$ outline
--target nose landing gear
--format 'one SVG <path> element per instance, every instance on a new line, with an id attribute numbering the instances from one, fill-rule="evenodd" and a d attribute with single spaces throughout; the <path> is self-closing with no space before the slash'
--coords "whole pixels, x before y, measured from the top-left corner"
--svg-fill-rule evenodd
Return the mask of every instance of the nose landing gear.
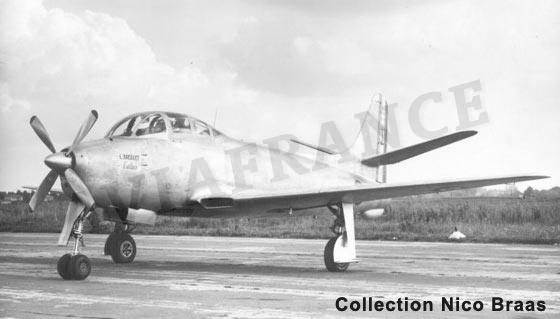
<path id="1" fill-rule="evenodd" d="M 73 252 L 64 255 L 57 261 L 57 270 L 60 276 L 65 280 L 83 280 L 88 277 L 91 272 L 91 263 L 88 257 L 79 253 L 79 247 L 80 243 L 84 246 L 82 230 L 83 230 L 83 222 L 88 216 L 90 212 L 86 213 L 82 213 L 75 223 L 71 235 L 75 239 Z"/>

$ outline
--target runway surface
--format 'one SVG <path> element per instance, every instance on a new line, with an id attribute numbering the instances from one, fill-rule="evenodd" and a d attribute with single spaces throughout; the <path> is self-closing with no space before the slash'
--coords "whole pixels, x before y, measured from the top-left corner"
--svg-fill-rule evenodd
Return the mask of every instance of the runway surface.
<path id="1" fill-rule="evenodd" d="M 328 273 L 323 266 L 323 250 L 326 240 L 314 240 L 134 235 L 139 250 L 134 264 L 114 265 L 109 256 L 103 256 L 103 246 L 106 235 L 86 235 L 86 246 L 82 251 L 92 259 L 92 275 L 82 282 L 61 280 L 56 271 L 56 260 L 70 249 L 55 247 L 58 234 L 22 234 L 0 233 L 0 316 L 20 318 L 130 318 L 149 317 L 172 318 L 267 318 L 404 317 L 501 317 L 505 318 L 560 317 L 560 247 L 553 246 L 358 241 L 359 263 L 351 265 L 347 273 Z M 335 307 L 335 300 L 340 296 L 360 301 L 363 296 L 385 301 L 403 298 L 434 301 L 434 312 L 338 312 Z M 515 300 L 543 300 L 547 303 L 545 312 L 489 312 L 489 301 L 494 296 Z M 458 297 L 462 300 L 481 300 L 485 303 L 483 312 L 440 312 L 441 297 Z"/>

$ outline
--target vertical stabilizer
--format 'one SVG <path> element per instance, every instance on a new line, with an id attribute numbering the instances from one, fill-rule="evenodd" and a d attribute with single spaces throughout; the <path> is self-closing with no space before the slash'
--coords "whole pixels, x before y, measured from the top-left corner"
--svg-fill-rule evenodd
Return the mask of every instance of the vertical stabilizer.
<path id="1" fill-rule="evenodd" d="M 385 183 L 387 178 L 387 168 L 383 166 L 362 165 L 361 160 L 363 159 L 387 153 L 388 137 L 389 106 L 382 94 L 378 93 L 373 96 L 370 104 L 366 112 L 356 114 L 356 118 L 360 119 L 361 122 L 359 130 L 353 141 L 348 148 L 339 154 L 355 159 L 354 161 L 339 163 L 340 166 L 371 182 Z"/>

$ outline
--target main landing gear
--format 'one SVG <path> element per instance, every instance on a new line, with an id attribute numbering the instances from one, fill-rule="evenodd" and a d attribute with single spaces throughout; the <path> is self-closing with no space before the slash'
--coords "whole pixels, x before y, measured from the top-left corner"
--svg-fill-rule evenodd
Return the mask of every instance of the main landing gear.
<path id="1" fill-rule="evenodd" d="M 72 230 L 71 235 L 75 239 L 73 252 L 64 255 L 57 261 L 57 269 L 60 276 L 66 280 L 83 280 L 88 277 L 91 271 L 91 263 L 88 257 L 79 253 L 79 247 L 80 243 L 84 246 L 82 233 L 83 227 L 83 223 L 90 213 L 82 213 L 81 215 L 76 221 Z"/>
<path id="2" fill-rule="evenodd" d="M 324 250 L 324 262 L 328 271 L 333 272 L 343 272 L 347 270 L 349 263 L 356 262 L 355 240 L 354 217 L 354 207 L 353 203 L 344 203 L 334 206 L 327 206 L 336 218 L 331 229 L 336 236 L 330 239 L 327 243 Z"/>
<path id="3" fill-rule="evenodd" d="M 136 255 L 136 245 L 134 240 L 129 233 L 131 229 L 130 225 L 126 223 L 116 223 L 114 231 L 110 234 L 105 243 L 104 254 L 106 255 L 110 255 L 114 263 L 131 263 L 134 259 Z"/>

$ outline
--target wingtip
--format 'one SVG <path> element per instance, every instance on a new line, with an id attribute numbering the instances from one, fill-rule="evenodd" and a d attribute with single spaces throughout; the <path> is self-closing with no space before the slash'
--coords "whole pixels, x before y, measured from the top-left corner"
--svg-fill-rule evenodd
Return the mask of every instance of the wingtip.
<path id="1" fill-rule="evenodd" d="M 551 176 L 543 175 L 538 175 L 534 177 L 537 179 L 546 179 L 551 178 Z"/>
<path id="2" fill-rule="evenodd" d="M 479 133 L 477 132 L 479 131 L 471 130 L 468 130 L 464 131 L 460 131 L 447 135 L 448 136 L 452 136 L 459 139 L 465 139 L 473 136 Z"/>
<path id="3" fill-rule="evenodd" d="M 528 181 L 535 180 L 546 179 L 551 178 L 551 176 L 543 175 L 523 175 L 525 176 L 521 176 L 521 181 Z"/>
<path id="4" fill-rule="evenodd" d="M 91 113 L 95 116 L 96 120 L 98 117 L 98 112 L 94 109 L 92 111 L 91 109 Z"/>
<path id="5" fill-rule="evenodd" d="M 37 120 L 37 117 L 38 116 L 34 115 L 30 118 L 29 122 L 31 125 L 36 118 Z"/>
<path id="6" fill-rule="evenodd" d="M 478 131 L 472 130 L 466 130 L 468 131 L 463 131 L 464 134 L 468 137 L 470 137 L 478 134 Z"/>
<path id="7" fill-rule="evenodd" d="M 454 141 L 458 141 L 469 138 L 477 134 L 478 134 L 478 132 L 473 130 L 469 130 L 465 131 L 461 131 L 455 132 L 444 136 L 440 138 L 445 139 L 453 139 Z"/>

